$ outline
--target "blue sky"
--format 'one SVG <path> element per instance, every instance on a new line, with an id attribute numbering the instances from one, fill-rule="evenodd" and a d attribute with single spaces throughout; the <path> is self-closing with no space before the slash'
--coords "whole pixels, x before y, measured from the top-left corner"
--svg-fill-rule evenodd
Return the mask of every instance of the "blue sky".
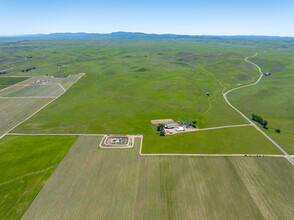
<path id="1" fill-rule="evenodd" d="M 294 36 L 294 0 L 180 0 L 150 0 L 146 1 L 134 0 L 52 0 L 0 0 L 0 8 L 1 12 L 0 25 L 0 35 L 12 35 L 61 32 L 75 32 L 108 33 L 118 31 L 145 32 L 146 33 L 165 33 L 199 35 L 264 35 L 287 36 Z"/>

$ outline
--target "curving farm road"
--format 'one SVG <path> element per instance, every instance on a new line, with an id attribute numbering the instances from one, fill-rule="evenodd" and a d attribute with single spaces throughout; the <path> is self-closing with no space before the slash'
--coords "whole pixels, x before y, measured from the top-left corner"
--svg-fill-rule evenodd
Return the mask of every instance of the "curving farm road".
<path id="1" fill-rule="evenodd" d="M 230 103 L 226 95 L 233 91 L 246 87 L 252 86 L 258 84 L 260 81 L 263 75 L 263 73 L 260 67 L 256 64 L 248 60 L 250 58 L 257 56 L 257 53 L 256 53 L 252 56 L 248 56 L 250 57 L 245 58 L 245 61 L 255 66 L 259 70 L 260 76 L 257 81 L 251 84 L 240 86 L 232 89 L 222 94 L 226 102 L 236 111 L 244 118 L 253 126 L 260 132 L 270 141 L 281 151 L 292 164 L 293 166 L 294 164 L 294 159 L 279 145 L 272 139 L 260 128 L 247 117 L 238 109 Z"/>

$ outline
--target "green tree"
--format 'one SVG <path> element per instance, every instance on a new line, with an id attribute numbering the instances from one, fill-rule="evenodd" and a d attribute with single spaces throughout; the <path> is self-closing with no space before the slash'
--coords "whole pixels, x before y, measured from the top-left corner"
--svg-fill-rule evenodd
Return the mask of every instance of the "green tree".
<path id="1" fill-rule="evenodd" d="M 262 125 L 263 125 L 264 128 L 268 128 L 267 127 L 268 122 L 265 120 L 264 120 Z"/>
<path id="2" fill-rule="evenodd" d="M 158 132 L 162 130 L 164 127 L 164 125 L 160 123 L 157 125 L 157 130 Z"/>

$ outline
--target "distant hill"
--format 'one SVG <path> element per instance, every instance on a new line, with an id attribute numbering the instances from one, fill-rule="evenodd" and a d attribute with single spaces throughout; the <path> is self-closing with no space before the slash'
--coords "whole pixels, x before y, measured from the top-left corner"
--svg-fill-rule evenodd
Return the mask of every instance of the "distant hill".
<path id="1" fill-rule="evenodd" d="M 17 37 L 49 39 L 53 39 L 76 38 L 90 38 L 113 39 L 175 39 L 180 40 L 178 39 L 187 40 L 227 40 L 294 40 L 294 37 L 290 37 L 268 36 L 242 35 L 225 36 L 209 35 L 187 35 L 165 34 L 149 34 L 137 32 L 114 32 L 109 34 L 89 33 L 85 33 L 82 32 L 78 33 L 57 33 L 45 34 L 27 35 L 13 36 Z"/>

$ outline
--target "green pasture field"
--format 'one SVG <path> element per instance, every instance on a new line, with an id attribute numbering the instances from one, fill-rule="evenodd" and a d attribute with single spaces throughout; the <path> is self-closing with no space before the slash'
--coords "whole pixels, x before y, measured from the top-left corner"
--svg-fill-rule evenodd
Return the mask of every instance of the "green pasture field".
<path id="1" fill-rule="evenodd" d="M 76 141 L 31 205 L 22 219 L 77 219 L 81 218 L 96 219 L 289 219 L 293 219 L 294 189 L 293 185 L 294 177 L 294 171 L 292 165 L 284 158 L 217 157 L 146 156 L 139 156 L 140 139 L 136 137 L 134 149 L 102 149 L 97 147 L 103 137 L 93 137 L 81 136 Z"/>
<path id="2" fill-rule="evenodd" d="M 21 76 L 36 75 L 62 76 L 65 81 L 67 75 L 82 72 L 88 73 L 65 94 L 45 109 L 17 128 L 14 132 L 35 133 L 55 133 L 56 128 L 63 133 L 77 133 L 154 134 L 149 121 L 153 119 L 169 118 L 186 121 L 197 120 L 197 125 L 202 128 L 226 125 L 242 124 L 247 122 L 225 103 L 221 93 L 240 84 L 245 84 L 253 82 L 257 79 L 258 73 L 255 67 L 244 61 L 244 58 L 258 52 L 258 56 L 251 59 L 257 62 L 266 71 L 273 71 L 273 77 L 263 79 L 259 85 L 238 90 L 228 95 L 232 102 L 249 116 L 253 113 L 262 112 L 264 118 L 268 119 L 270 128 L 268 133 L 291 153 L 293 152 L 291 144 L 293 137 L 291 128 L 293 123 L 291 111 L 292 95 L 291 79 L 293 71 L 293 51 L 291 47 L 284 49 L 277 47 L 278 42 L 260 41 L 258 45 L 256 41 L 249 42 L 251 46 L 244 46 L 244 41 L 230 45 L 225 45 L 206 43 L 142 40 L 102 40 L 62 39 L 58 40 L 36 40 L 27 42 L 25 46 L 20 43 L 12 49 L 1 44 L 2 56 L 6 53 L 6 58 L 0 63 L 4 67 L 13 61 L 15 68 L 8 74 Z M 246 95 L 246 90 L 254 92 L 262 85 L 262 91 L 255 94 L 256 97 Z M 70 65 L 69 71 L 66 67 L 57 72 L 57 64 Z M 35 70 L 25 73 L 19 71 L 28 67 L 36 66 Z M 278 127 L 282 130 L 282 134 L 277 134 L 272 130 Z M 32 58 L 24 60 L 25 56 L 32 56 Z M 272 117 L 268 114 L 274 114 L 279 116 Z M 286 43 L 281 41 L 281 46 Z M 209 97 L 204 94 L 210 93 Z"/>
<path id="3" fill-rule="evenodd" d="M 285 120 L 281 118 L 278 122 L 285 121 L 281 126 L 282 134 L 278 135 L 269 129 L 269 134 L 282 144 L 286 143 L 286 150 L 292 152 L 290 144 L 293 140 L 291 126 L 294 120 L 289 120 L 292 116 L 290 111 L 283 108 L 294 109 L 280 104 L 276 100 L 292 100 L 292 93 L 284 91 L 290 82 L 292 71 L 290 66 L 292 62 L 291 58 L 292 50 L 277 50 L 269 49 L 265 52 L 261 48 L 251 47 L 243 47 L 203 43 L 136 40 L 132 41 L 127 40 L 54 40 L 54 46 L 49 40 L 31 42 L 32 46 L 37 43 L 43 46 L 38 49 L 14 51 L 19 56 L 33 55 L 33 58 L 17 64 L 17 68 L 10 74 L 19 75 L 46 74 L 65 77 L 69 74 L 84 72 L 88 73 L 65 94 L 45 109 L 14 130 L 14 132 L 31 133 L 55 133 L 56 128 L 62 133 L 101 133 L 124 134 L 154 134 L 149 121 L 155 119 L 171 118 L 176 121 L 180 120 L 187 121 L 197 120 L 197 125 L 201 128 L 248 123 L 224 102 L 222 91 L 226 91 L 237 86 L 254 82 L 259 75 L 255 67 L 244 61 L 244 58 L 258 52 L 258 56 L 251 59 L 262 66 L 267 66 L 268 71 L 282 71 L 285 80 L 279 80 L 276 84 L 283 88 L 278 92 L 274 92 L 274 88 L 267 88 L 266 99 L 267 104 L 275 107 L 265 108 L 269 111 L 280 109 L 272 112 L 288 112 Z M 243 95 L 246 90 L 254 90 L 271 78 L 264 78 L 259 85 L 238 90 L 228 95 L 234 105 L 240 107 L 249 117 L 253 112 L 258 113 L 265 105 L 255 101 L 254 97 L 247 98 Z M 38 69 L 25 73 L 21 73 L 16 70 L 36 65 Z M 66 67 L 57 72 L 57 64 L 70 65 L 70 70 Z M 269 118 L 269 126 L 272 126 L 276 119 Z M 241 102 L 246 105 L 247 109 L 243 108 Z M 210 92 L 210 97 L 206 96 L 206 92 Z M 257 94 L 260 100 L 263 94 Z M 261 46 L 267 44 L 261 42 Z M 283 58 L 279 58 L 281 53 Z"/>
<path id="4" fill-rule="evenodd" d="M 124 134 L 153 134 L 150 124 L 150 120 L 155 119 L 171 118 L 175 120 L 197 120 L 200 128 L 227 125 L 242 124 L 247 122 L 224 102 L 221 92 L 226 89 L 232 88 L 239 84 L 245 84 L 254 81 L 258 76 L 258 72 L 254 67 L 243 60 L 246 56 L 255 54 L 252 48 L 238 48 L 215 45 L 184 42 L 150 41 L 125 41 L 121 42 L 113 41 L 105 41 L 91 46 L 82 46 L 63 48 L 62 52 L 56 53 L 57 58 L 62 53 L 68 62 L 68 57 L 72 57 L 72 63 L 59 61 L 71 65 L 70 70 L 87 73 L 72 89 L 46 108 L 16 129 L 15 132 L 34 133 L 40 132 L 47 133 L 53 133 L 57 126 L 61 133 L 101 133 Z M 47 61 L 56 55 L 50 54 Z M 210 92 L 211 96 L 207 97 L 206 92 Z"/>
<path id="5" fill-rule="evenodd" d="M 71 69 L 67 67 L 61 67 L 55 74 L 54 72 L 54 76 L 57 77 L 66 77 L 72 73 Z"/>
<path id="6" fill-rule="evenodd" d="M 24 80 L 29 79 L 26 77 L 0 77 L 0 90 L 10 86 L 14 84 L 16 84 Z"/>
<path id="7" fill-rule="evenodd" d="M 258 114 L 268 121 L 268 130 L 265 130 L 269 136 L 270 136 L 290 154 L 294 154 L 294 145 L 293 147 L 294 139 L 294 99 L 293 101 L 294 93 L 294 52 L 272 51 L 268 51 L 268 52 L 260 54 L 252 60 L 262 67 L 263 72 L 271 72 L 272 76 L 264 77 L 258 85 L 252 87 L 241 89 L 238 91 L 230 93 L 228 97 L 234 105 L 238 106 L 250 118 L 252 113 Z M 280 134 L 273 131 L 278 128 L 282 131 Z"/>
<path id="8" fill-rule="evenodd" d="M 268 140 L 252 127 L 243 127 L 204 131 L 160 137 L 155 132 L 149 120 L 171 118 L 175 120 L 191 121 L 196 120 L 198 127 L 205 128 L 249 123 L 225 103 L 222 93 L 237 86 L 252 83 L 260 76 L 254 66 L 243 60 L 258 51 L 258 57 L 252 58 L 265 72 L 270 71 L 273 77 L 264 77 L 258 85 L 234 91 L 227 96 L 232 103 L 249 117 L 255 112 L 268 121 L 269 130 L 264 130 L 289 153 L 293 154 L 293 85 L 294 61 L 292 43 L 274 41 L 194 42 L 139 40 L 66 39 L 46 40 L 30 40 L 12 45 L 0 38 L 0 52 L 1 56 L 0 69 L 12 68 L 7 75 L 18 76 L 36 76 L 4 91 L 0 91 L 0 134 L 3 134 L 52 99 L 23 99 L 7 96 L 31 94 L 35 95 L 42 94 L 43 90 L 27 91 L 32 88 L 24 87 L 38 79 L 50 79 L 49 85 L 60 82 L 66 90 L 80 77 L 77 73 L 87 73 L 82 78 L 60 97 L 38 113 L 12 131 L 22 133 L 71 133 L 144 134 L 143 153 L 258 154 L 281 154 Z M 102 137 L 79 137 L 65 156 L 76 137 L 14 137 L 8 136 L 0 141 L 0 166 L 2 171 L 8 163 L 13 165 L 0 176 L 1 203 L 0 218 L 20 218 L 27 208 L 24 219 L 67 219 L 80 218 L 113 219 L 293 219 L 294 190 L 293 185 L 294 179 L 293 167 L 285 158 L 255 157 L 191 157 L 169 156 L 139 156 L 139 139 L 135 139 L 135 147 L 131 149 L 102 149 L 98 147 Z M 70 65 L 69 69 L 65 67 L 57 71 L 57 64 Z M 26 73 L 20 70 L 32 67 L 37 68 Z M 276 134 L 274 128 L 281 128 L 282 134 Z M 8 161 L 16 159 L 19 163 Z M 9 188 L 3 186 L 8 183 Z"/>
<path id="9" fill-rule="evenodd" d="M 145 135 L 142 149 L 142 153 L 153 154 L 159 153 L 192 154 L 282 154 L 282 152 L 277 148 L 266 138 L 252 126 L 248 126 L 244 127 L 235 127 L 211 130 L 190 132 L 167 136 L 163 137 L 158 135 Z"/>
<path id="10" fill-rule="evenodd" d="M 47 180 L 54 171 L 77 137 L 75 136 L 6 136 L 0 140 L 0 211 L 0 219 L 20 219 L 44 185 Z"/>

